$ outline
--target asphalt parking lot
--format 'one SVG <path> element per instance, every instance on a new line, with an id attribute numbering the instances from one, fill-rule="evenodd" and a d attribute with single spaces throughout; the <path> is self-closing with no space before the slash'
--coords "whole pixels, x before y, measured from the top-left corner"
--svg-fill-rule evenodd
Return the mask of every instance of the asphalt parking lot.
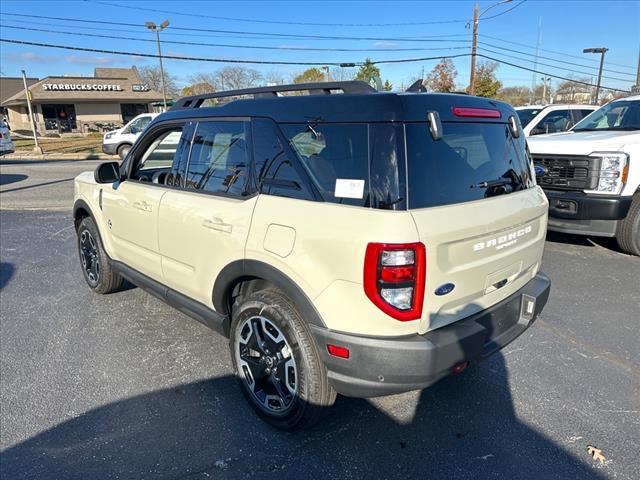
<path id="1" fill-rule="evenodd" d="M 323 423 L 305 432 L 281 433 L 260 422 L 246 403 L 232 375 L 226 340 L 131 285 L 111 296 L 96 296 L 85 285 L 80 271 L 70 213 L 73 175 L 82 170 L 94 168 L 95 162 L 0 165 L 0 405 L 0 477 L 6 479 L 138 479 L 263 478 L 529 478 L 533 479 L 640 478 L 640 260 L 618 252 L 611 241 L 592 242 L 580 237 L 549 235 L 543 268 L 553 281 L 550 302 L 535 325 L 506 349 L 460 375 L 446 379 L 428 390 L 370 400 L 339 398 Z M 607 460 L 602 465 L 585 452 L 589 444 L 601 449 Z"/>

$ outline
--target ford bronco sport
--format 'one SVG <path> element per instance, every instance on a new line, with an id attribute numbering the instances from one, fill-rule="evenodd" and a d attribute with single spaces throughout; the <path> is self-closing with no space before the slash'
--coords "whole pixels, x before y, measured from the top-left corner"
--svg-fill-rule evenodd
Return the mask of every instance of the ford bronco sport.
<path id="1" fill-rule="evenodd" d="M 548 230 L 594 236 L 615 237 L 620 247 L 629 254 L 640 255 L 640 96 L 632 96 L 610 102 L 575 125 L 569 132 L 528 138 L 528 140 L 537 175 L 537 181 L 544 190 L 550 202 Z"/>
<path id="2" fill-rule="evenodd" d="M 279 428 L 299 428 L 314 421 L 340 394 L 359 397 L 379 396 L 424 388 L 509 344 L 532 324 L 547 301 L 551 282 L 540 271 L 547 221 L 548 200 L 536 184 L 522 129 L 513 108 L 504 103 L 460 94 L 378 93 L 363 82 L 334 82 L 249 89 L 182 98 L 170 111 L 155 118 L 121 164 L 109 162 L 76 177 L 74 214 L 82 269 L 86 282 L 96 293 L 114 292 L 125 278 L 229 338 L 232 360 L 244 394 L 258 415 Z"/>

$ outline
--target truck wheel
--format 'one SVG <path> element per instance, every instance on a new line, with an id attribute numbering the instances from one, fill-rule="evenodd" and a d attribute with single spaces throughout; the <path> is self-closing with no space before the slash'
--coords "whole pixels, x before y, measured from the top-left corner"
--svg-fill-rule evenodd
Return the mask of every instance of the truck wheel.
<path id="1" fill-rule="evenodd" d="M 86 217 L 81 222 L 77 230 L 78 248 L 83 274 L 86 281 L 90 288 L 95 292 L 101 294 L 106 294 L 111 293 L 119 289 L 123 282 L 123 278 L 112 269 L 109 259 L 105 252 L 96 226 L 92 218 Z"/>
<path id="2" fill-rule="evenodd" d="M 234 305 L 230 339 L 230 349 L 235 370 L 242 386 L 243 393 L 259 416 L 271 425 L 281 429 L 291 430 L 306 427 L 316 422 L 335 401 L 336 393 L 328 382 L 327 374 L 316 345 L 307 326 L 289 299 L 276 290 L 263 290 L 251 294 Z"/>
<path id="3" fill-rule="evenodd" d="M 640 192 L 636 192 L 633 197 L 631 206 L 625 218 L 619 222 L 616 237 L 618 243 L 621 249 L 627 253 L 638 256 L 640 256 Z"/>
<path id="4" fill-rule="evenodd" d="M 119 146 L 117 150 L 117 153 L 123 161 L 126 156 L 127 156 L 131 148 L 131 145 L 127 144 L 122 144 L 124 145 Z"/>

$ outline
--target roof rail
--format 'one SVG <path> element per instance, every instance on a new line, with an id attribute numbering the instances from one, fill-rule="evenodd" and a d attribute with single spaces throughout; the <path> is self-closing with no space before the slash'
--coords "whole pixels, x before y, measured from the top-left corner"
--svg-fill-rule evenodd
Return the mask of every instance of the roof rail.
<path id="1" fill-rule="evenodd" d="M 306 91 L 311 95 L 332 94 L 332 90 L 340 90 L 346 94 L 368 94 L 377 93 L 377 90 L 372 87 L 367 83 L 362 81 L 343 81 L 339 82 L 327 82 L 305 83 L 251 88 L 210 93 L 198 95 L 183 97 L 177 100 L 171 110 L 193 108 L 198 108 L 203 104 L 205 100 L 228 97 L 251 95 L 255 98 L 270 98 L 277 97 L 279 93 L 302 91 Z"/>

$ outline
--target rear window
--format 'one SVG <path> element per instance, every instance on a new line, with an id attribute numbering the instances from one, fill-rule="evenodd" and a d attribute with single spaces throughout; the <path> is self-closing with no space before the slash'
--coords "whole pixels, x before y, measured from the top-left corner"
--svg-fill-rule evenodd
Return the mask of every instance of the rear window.
<path id="1" fill-rule="evenodd" d="M 507 194 L 534 186 L 523 134 L 517 140 L 512 137 L 506 124 L 498 123 L 468 123 L 443 123 L 443 138 L 437 141 L 433 141 L 426 123 L 406 124 L 406 132 L 409 198 L 409 207 L 413 209 L 446 205 L 477 200 L 498 195 Z"/>
<path id="2" fill-rule="evenodd" d="M 524 129 L 531 121 L 542 109 L 517 109 L 516 112 L 520 120 L 520 122 Z"/>
<path id="3" fill-rule="evenodd" d="M 403 131 L 401 125 L 386 123 L 368 125 L 364 123 L 350 124 L 319 124 L 280 124 L 281 129 L 325 201 L 347 205 L 359 206 L 383 209 L 406 209 L 406 185 L 405 180 Z"/>

